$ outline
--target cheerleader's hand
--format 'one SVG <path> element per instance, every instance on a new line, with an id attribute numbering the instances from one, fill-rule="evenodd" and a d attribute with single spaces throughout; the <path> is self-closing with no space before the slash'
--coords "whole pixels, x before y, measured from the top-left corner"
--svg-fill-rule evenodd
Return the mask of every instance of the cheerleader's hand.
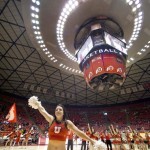
<path id="1" fill-rule="evenodd" d="M 96 142 L 95 140 L 91 139 L 89 143 L 89 150 L 94 150 L 94 147 L 96 146 L 94 146 Z"/>
<path id="2" fill-rule="evenodd" d="M 101 141 L 95 141 L 93 145 L 90 143 L 90 149 L 88 150 L 107 150 L 107 148 L 106 144 Z"/>
<path id="3" fill-rule="evenodd" d="M 40 103 L 42 102 L 38 101 L 38 97 L 34 96 L 33 96 L 29 98 L 28 103 L 28 104 L 31 108 L 38 109 L 38 107 L 42 104 Z"/>

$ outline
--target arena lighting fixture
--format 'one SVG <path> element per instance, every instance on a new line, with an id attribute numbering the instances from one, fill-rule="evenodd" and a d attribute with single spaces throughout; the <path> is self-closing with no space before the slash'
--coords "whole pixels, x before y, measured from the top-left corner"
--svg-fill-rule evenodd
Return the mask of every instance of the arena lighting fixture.
<path id="1" fill-rule="evenodd" d="M 142 55 L 145 51 L 146 53 L 146 48 L 149 48 L 150 46 L 150 41 L 148 41 L 143 47 L 142 49 L 137 52 L 137 55 Z M 129 58 L 131 59 L 126 61 L 128 62 L 126 63 L 130 63 L 131 61 L 129 60 L 131 60 L 134 61 L 132 59 L 134 58 Z"/>
<path id="2" fill-rule="evenodd" d="M 42 49 L 44 52 L 45 50 L 45 56 L 46 54 L 48 58 L 55 63 L 59 60 L 55 59 L 55 57 L 51 57 L 54 55 L 50 54 L 50 51 L 46 48 L 46 44 L 45 46 L 40 30 L 40 28 L 39 23 L 40 25 L 38 18 L 39 20 L 39 15 L 38 15 L 40 8 L 39 10 L 40 2 L 39 0 L 32 0 L 32 1 L 34 5 L 30 7 L 32 11 L 31 16 L 34 32 L 35 35 L 39 35 L 40 36 L 36 36 L 37 42 Z M 63 10 L 63 12 L 61 13 L 63 17 L 60 17 L 61 20 L 59 22 L 58 27 L 60 27 L 57 31 L 57 32 L 59 35 L 57 39 L 59 43 L 59 45 L 64 52 L 71 60 L 76 61 L 76 60 L 68 51 L 65 47 L 65 44 L 61 42 L 63 39 L 63 31 L 65 22 L 68 16 L 73 9 L 78 5 L 78 1 L 72 0 L 73 1 L 69 1 L 69 2 Z M 63 65 L 63 67 L 60 63 L 60 67 L 61 66 L 67 70 L 74 72 L 75 71 L 77 73 L 82 74 L 82 72 L 78 70 L 74 71 L 76 70 L 68 67 L 69 66 Z"/>
<path id="3" fill-rule="evenodd" d="M 74 62 L 77 62 L 77 60 L 68 50 L 64 41 L 64 37 L 63 32 L 64 34 L 65 25 L 69 16 L 76 8 L 80 6 L 79 3 L 83 1 L 81 0 L 69 0 L 64 6 L 64 7 L 61 12 L 57 23 L 56 28 L 57 41 L 60 48 L 68 58 Z M 133 31 L 129 40 L 128 42 L 127 40 L 128 45 L 127 46 L 127 50 L 129 50 L 132 46 L 134 42 L 135 41 L 137 40 L 142 27 L 143 19 L 143 12 L 141 11 L 142 3 L 141 5 L 141 0 L 126 0 L 125 2 L 130 6 L 132 10 L 135 15 L 134 22 L 134 26 Z M 32 0 L 31 13 L 31 20 L 33 27 L 34 33 L 37 40 L 37 42 L 42 50 L 51 52 L 50 51 L 48 48 L 47 50 L 44 48 L 47 48 L 45 43 L 40 41 L 43 41 L 43 38 L 41 33 L 40 32 L 40 24 L 39 19 L 40 5 L 41 1 L 39 0 Z M 51 60 L 49 55 L 45 54 L 49 59 L 50 60 Z M 77 73 L 82 74 L 79 69 Z M 58 63 L 59 63 L 58 59 L 56 62 L 58 61 Z M 68 67 L 70 68 L 69 65 Z M 55 61 L 51 61 L 53 62 Z"/>
<path id="4" fill-rule="evenodd" d="M 34 31 L 34 32 L 35 35 L 39 35 L 40 36 L 36 36 L 37 42 L 39 44 L 40 48 L 42 48 L 43 51 L 46 51 L 45 54 L 52 62 L 56 63 L 58 60 L 51 56 L 53 55 L 49 53 L 51 52 L 47 49 L 45 44 L 44 43 L 43 38 L 40 31 L 40 27 L 39 25 L 40 23 L 38 19 L 39 19 L 40 3 L 40 1 L 38 0 L 32 0 L 33 5 L 31 7 L 31 21 L 33 25 L 32 27 Z M 59 45 L 64 52 L 65 52 L 66 56 L 70 57 L 71 60 L 75 60 L 70 54 L 66 48 L 65 49 L 65 44 L 60 42 L 62 41 L 60 40 L 63 40 L 63 31 L 65 22 L 70 12 L 75 8 L 78 4 L 77 0 L 76 2 L 73 0 L 74 1 L 69 1 L 69 5 L 66 5 L 66 8 L 64 8 L 62 14 L 63 16 L 59 22 L 58 27 L 60 27 L 58 31 L 57 32 L 60 36 L 57 37 L 57 38 Z M 80 75 L 82 73 L 78 71 Z M 71 8 L 70 6 L 71 4 Z M 48 55 L 49 54 L 51 55 Z"/>
<path id="5" fill-rule="evenodd" d="M 79 1 L 77 0 L 69 0 L 65 5 L 58 20 L 56 30 L 58 44 L 60 47 L 60 48 L 64 53 L 67 57 L 76 62 L 77 60 L 73 55 L 69 53 L 68 49 L 67 49 L 64 41 L 63 40 L 63 36 L 62 36 L 63 34 L 64 25 L 67 20 L 68 16 L 71 14 L 72 10 L 73 10 L 79 6 Z M 130 49 L 133 44 L 133 41 L 136 41 L 139 35 L 143 21 L 143 12 L 141 10 L 141 0 L 136 1 L 134 0 L 126 0 L 126 3 L 130 5 L 134 11 L 135 12 L 134 27 L 130 40 L 127 42 L 129 43 L 127 47 L 127 50 Z M 74 9 L 69 10 L 69 5 L 71 9 L 73 3 L 75 3 L 74 7 L 72 8 Z M 63 19 L 66 14 L 65 21 Z M 63 42 L 63 47 L 61 46 L 62 44 Z M 66 50 L 67 52 L 67 53 L 65 52 Z M 63 25 L 63 28 L 60 27 L 62 27 Z"/>
<path id="6" fill-rule="evenodd" d="M 140 55 L 143 53 L 139 52 L 136 54 Z"/>
<path id="7" fill-rule="evenodd" d="M 142 53 L 143 52 L 147 51 L 145 49 L 141 49 Z"/>
<path id="8" fill-rule="evenodd" d="M 56 58 L 53 62 L 55 62 L 53 63 L 57 62 Z"/>
<path id="9" fill-rule="evenodd" d="M 106 116 L 108 115 L 107 112 L 102 113 Z"/>
<path id="10" fill-rule="evenodd" d="M 130 60 L 133 61 L 134 61 L 134 58 L 131 57 Z"/>

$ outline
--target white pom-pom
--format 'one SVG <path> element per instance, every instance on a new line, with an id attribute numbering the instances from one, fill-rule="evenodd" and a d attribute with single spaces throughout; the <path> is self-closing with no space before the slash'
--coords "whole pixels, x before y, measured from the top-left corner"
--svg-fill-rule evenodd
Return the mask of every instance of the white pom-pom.
<path id="1" fill-rule="evenodd" d="M 42 102 L 38 101 L 38 97 L 34 96 L 30 97 L 30 99 L 28 101 L 28 105 L 35 109 L 38 109 L 39 104 L 42 104 L 40 103 Z"/>
<path id="2" fill-rule="evenodd" d="M 98 142 L 97 140 L 93 146 L 90 142 L 89 150 L 107 150 L 107 148 L 106 144 L 99 140 Z"/>

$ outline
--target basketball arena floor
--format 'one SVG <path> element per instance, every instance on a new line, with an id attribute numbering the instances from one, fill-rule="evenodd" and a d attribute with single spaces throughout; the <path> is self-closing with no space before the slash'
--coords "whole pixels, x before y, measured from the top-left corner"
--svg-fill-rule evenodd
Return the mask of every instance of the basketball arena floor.
<path id="1" fill-rule="evenodd" d="M 3 146 L 0 146 L 0 150 L 47 150 L 47 145 L 43 145 L 45 146 L 10 146 L 12 147 L 6 146 L 7 147 Z M 73 150 L 81 150 L 81 145 L 74 145 L 74 146 Z"/>
<path id="2" fill-rule="evenodd" d="M 47 145 L 42 145 L 44 146 L 37 145 L 39 146 L 10 146 L 12 147 L 6 146 L 7 147 L 3 146 L 0 146 L 0 150 L 47 150 Z M 81 150 L 81 145 L 74 145 L 73 150 Z M 116 150 L 114 148 L 113 146 L 113 150 Z M 136 149 L 134 150 L 138 150 L 140 149 Z"/>

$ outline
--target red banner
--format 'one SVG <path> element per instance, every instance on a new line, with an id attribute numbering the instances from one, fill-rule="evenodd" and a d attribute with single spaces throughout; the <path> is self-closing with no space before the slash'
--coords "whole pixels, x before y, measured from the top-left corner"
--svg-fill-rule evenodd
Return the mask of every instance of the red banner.
<path id="1" fill-rule="evenodd" d="M 16 123 L 17 121 L 16 107 L 16 106 L 15 102 L 11 107 L 6 117 L 7 121 L 12 123 Z"/>

